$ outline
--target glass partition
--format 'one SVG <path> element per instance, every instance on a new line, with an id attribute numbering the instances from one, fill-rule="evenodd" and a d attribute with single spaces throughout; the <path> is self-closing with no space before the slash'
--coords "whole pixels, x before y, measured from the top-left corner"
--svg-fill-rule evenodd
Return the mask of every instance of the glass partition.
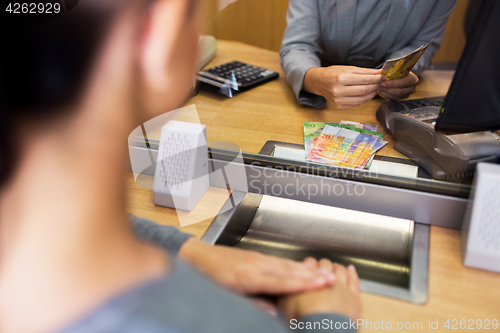
<path id="1" fill-rule="evenodd" d="M 201 123 L 206 125 L 209 147 L 211 142 L 229 142 L 238 146 L 243 153 L 245 163 L 281 168 L 295 172 L 308 173 L 465 198 L 469 195 L 474 168 L 448 168 L 456 170 L 437 177 L 423 161 L 402 148 L 376 111 L 391 98 L 383 94 L 376 94 L 362 103 L 348 107 L 327 96 L 323 104 L 318 104 L 307 88 L 303 67 L 311 63 L 310 58 L 319 59 L 316 66 L 323 68 L 348 65 L 363 68 L 373 68 L 394 57 L 409 53 L 422 44 L 430 43 L 413 70 L 420 77 L 415 92 L 408 96 L 397 96 L 404 99 L 434 99 L 441 104 L 454 76 L 454 70 L 435 70 L 431 65 L 457 62 L 465 43 L 465 34 L 455 32 L 462 28 L 467 5 L 459 2 L 450 17 L 443 14 L 441 27 L 434 32 L 438 38 L 424 41 L 423 31 L 418 41 L 401 35 L 391 41 L 386 40 L 383 27 L 370 21 L 382 12 L 390 18 L 397 11 L 410 15 L 406 21 L 426 20 L 431 12 L 419 12 L 411 8 L 398 8 L 399 4 L 393 4 L 384 9 L 374 2 L 367 8 L 353 3 L 342 5 L 333 3 L 318 9 L 314 2 L 290 2 L 286 0 L 207 0 L 202 3 L 202 34 L 215 36 L 217 50 L 214 58 L 202 66 L 200 70 L 223 78 L 219 87 L 210 86 L 198 76 L 198 85 L 193 97 L 185 105 L 195 105 Z M 362 164 L 358 158 L 355 164 L 347 164 L 345 154 L 341 158 L 335 149 L 336 161 L 325 165 L 325 153 L 315 161 L 311 156 L 311 150 L 325 132 L 325 126 L 336 126 L 351 131 L 364 124 L 375 133 L 357 131 L 370 135 L 378 135 L 385 145 Z M 241 89 L 240 80 L 244 80 L 244 73 L 238 69 L 239 64 L 247 64 L 260 69 L 277 73 L 280 77 L 247 89 Z M 330 30 L 343 29 L 346 39 L 335 39 Z M 224 158 L 226 154 L 222 150 L 212 148 L 212 156 Z M 354 155 L 360 151 L 353 142 L 357 136 L 347 149 Z M 407 23 L 400 16 L 395 24 L 405 29 Z M 311 131 L 307 124 L 319 125 L 320 131 Z M 333 143 L 321 147 L 331 152 Z M 414 141 L 426 140 L 417 133 Z M 286 58 L 293 53 L 299 58 L 291 60 Z M 301 94 L 305 95 L 311 102 L 304 103 Z M 295 75 L 300 83 L 297 91 Z M 200 52 L 208 51 L 205 44 Z M 451 159 L 448 165 L 453 165 L 455 160 Z M 374 41 L 379 34 L 380 41 Z"/>
<path id="2" fill-rule="evenodd" d="M 465 42 L 465 36 L 444 32 L 448 16 L 443 21 L 439 36 L 444 37 L 440 51 L 437 41 L 410 40 L 397 51 L 389 46 L 381 54 L 380 47 L 366 42 L 371 37 L 383 33 L 380 26 L 374 24 L 368 28 L 371 18 L 365 13 L 368 9 L 349 5 L 342 6 L 328 5 L 328 10 L 318 11 L 313 2 L 303 2 L 304 8 L 289 8 L 289 0 L 205 0 L 201 4 L 202 35 L 210 35 L 215 38 L 202 38 L 200 44 L 200 71 L 223 78 L 215 88 L 199 77 L 195 91 L 186 104 L 192 113 L 183 120 L 205 124 L 211 157 L 222 160 L 229 159 L 235 154 L 213 146 L 213 142 L 227 142 L 236 145 L 243 153 L 244 164 L 357 181 L 462 198 L 468 198 L 471 187 L 473 168 L 447 175 L 438 180 L 429 169 L 422 167 L 426 161 L 418 160 L 395 143 L 399 140 L 386 128 L 377 110 L 388 103 L 388 95 L 377 94 L 358 105 L 348 107 L 328 97 L 319 106 L 303 84 L 297 90 L 294 76 L 305 73 L 287 67 L 286 53 L 298 51 L 282 46 L 293 41 L 307 48 L 312 46 L 319 58 L 318 67 L 336 66 L 334 59 L 339 61 L 338 65 L 349 65 L 365 68 L 375 67 L 393 56 L 414 51 L 416 43 L 432 42 L 421 58 L 429 60 L 422 66 L 421 60 L 417 64 L 419 79 L 415 92 L 408 96 L 400 96 L 407 100 L 437 98 L 442 101 L 448 90 L 454 74 L 454 70 L 434 70 L 429 61 L 452 63 L 458 60 Z M 345 165 L 319 163 L 310 158 L 310 152 L 325 131 L 325 126 L 337 127 L 362 134 L 379 136 L 375 141 L 386 144 L 363 163 Z M 326 46 L 328 25 L 333 30 L 332 22 L 354 25 L 355 29 L 347 33 L 351 38 L 351 45 L 343 45 L 344 40 L 334 41 Z M 262 73 L 277 73 L 278 77 L 248 88 L 240 84 L 247 74 L 233 62 L 252 66 L 244 69 L 258 75 Z M 308 28 L 307 24 L 297 31 L 290 27 L 297 15 L 307 15 L 314 12 L 317 26 L 312 35 L 300 37 L 301 31 Z M 463 17 L 466 11 L 465 2 L 458 3 L 448 23 L 450 30 L 463 29 Z M 160 129 L 168 117 L 143 130 L 150 142 L 160 139 Z M 407 13 L 416 15 L 410 20 L 418 20 L 432 13 Z M 307 128 L 307 124 L 316 124 L 322 129 L 315 132 Z M 373 3 L 369 9 L 375 12 L 383 11 Z M 357 149 L 351 140 L 348 150 L 352 153 Z M 304 103 L 301 98 L 303 91 L 311 103 Z M 391 16 L 397 8 L 385 8 Z M 404 28 L 406 23 L 399 18 L 397 24 Z M 287 10 L 295 11 L 287 21 Z M 427 138 L 413 135 L 417 142 Z M 301 59 L 290 64 L 300 67 Z M 391 45 L 405 44 L 395 39 Z M 309 55 L 305 51 L 303 63 Z M 357 35 L 361 30 L 365 35 Z"/>

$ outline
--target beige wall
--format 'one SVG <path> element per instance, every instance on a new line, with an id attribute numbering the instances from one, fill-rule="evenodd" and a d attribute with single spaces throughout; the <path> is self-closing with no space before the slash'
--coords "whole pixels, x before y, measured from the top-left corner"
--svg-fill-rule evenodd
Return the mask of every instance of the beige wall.
<path id="1" fill-rule="evenodd" d="M 282 38 L 286 25 L 286 15 L 288 0 L 237 0 L 218 13 L 218 0 L 202 0 L 204 24 L 204 33 L 213 35 L 219 39 L 235 40 L 268 49 L 278 51 L 280 47 Z M 450 17 L 440 51 L 434 56 L 434 62 L 455 62 L 459 59 L 465 43 L 465 36 L 463 24 L 467 6 L 469 0 L 458 0 L 457 6 Z"/>
<path id="2" fill-rule="evenodd" d="M 452 62 L 457 62 L 460 58 L 465 45 L 466 37 L 465 39 L 464 21 L 469 0 L 458 0 L 455 8 L 449 19 L 441 46 L 440 50 L 436 54 L 433 59 L 433 63 Z"/>
<path id="3" fill-rule="evenodd" d="M 268 49 L 278 51 L 280 47 L 283 34 L 286 27 L 286 15 L 288 4 L 288 0 L 240 0 L 229 5 L 206 22 L 207 33 L 213 35 L 219 39 L 235 40 Z M 217 9 L 217 0 L 204 0 L 206 7 Z M 213 10 L 209 14 L 213 14 Z"/>

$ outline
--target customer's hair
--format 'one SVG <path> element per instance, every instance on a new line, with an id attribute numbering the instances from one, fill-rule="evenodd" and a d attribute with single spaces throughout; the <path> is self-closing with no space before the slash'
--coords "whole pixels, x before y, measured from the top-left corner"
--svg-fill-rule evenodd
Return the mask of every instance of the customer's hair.
<path id="1" fill-rule="evenodd" d="M 32 118 L 41 120 L 56 116 L 54 110 L 69 109 L 62 107 L 75 101 L 88 77 L 91 66 L 118 13 L 131 0 L 67 0 L 60 2 L 67 7 L 74 7 L 64 14 L 41 25 L 30 27 L 21 21 L 15 22 L 8 26 L 4 23 L 0 28 L 0 41 L 2 48 L 0 55 L 0 188 L 4 185 L 14 167 L 16 159 L 16 150 L 13 138 L 14 125 L 21 119 Z M 30 15 L 35 18 L 36 14 L 10 14 L 25 18 Z M 134 0 L 141 2 L 146 6 L 148 0 Z"/>

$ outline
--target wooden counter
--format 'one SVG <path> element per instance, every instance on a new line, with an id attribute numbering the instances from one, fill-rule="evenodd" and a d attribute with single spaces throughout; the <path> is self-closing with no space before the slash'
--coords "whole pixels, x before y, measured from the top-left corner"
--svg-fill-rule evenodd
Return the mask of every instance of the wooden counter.
<path id="1" fill-rule="evenodd" d="M 287 83 L 279 63 L 279 56 L 276 52 L 260 49 L 237 42 L 219 41 L 217 57 L 210 63 L 208 67 L 234 60 L 238 60 L 280 72 L 280 78 L 257 88 L 237 95 L 231 99 L 202 91 L 190 100 L 186 105 L 195 104 L 202 123 L 207 125 L 208 142 L 230 142 L 239 145 L 242 151 L 257 154 L 267 140 L 282 141 L 303 144 L 302 121 L 336 122 L 343 120 L 357 121 L 376 125 L 375 110 L 382 103 L 382 99 L 375 99 L 361 106 L 345 110 L 338 110 L 331 104 L 320 110 L 300 106 Z M 439 331 L 449 331 L 443 326 L 447 320 L 458 319 L 472 320 L 500 319 L 500 274 L 465 267 L 461 264 L 460 231 L 431 226 L 430 242 L 429 291 L 428 304 L 422 306 L 368 294 L 363 294 L 364 319 L 373 323 L 391 322 L 394 330 L 398 322 L 422 322 L 422 329 L 409 329 L 405 331 L 429 331 L 429 322 L 439 321 Z M 175 210 L 154 206 L 150 184 L 137 186 L 131 174 L 126 174 L 129 192 L 129 211 L 133 214 L 150 219 L 159 223 L 180 227 Z M 445 95 L 454 73 L 446 71 L 425 71 L 415 93 L 411 98 L 431 97 Z M 208 219 L 202 222 L 181 228 L 183 232 L 191 233 L 200 239 L 213 219 Z M 381 155 L 404 157 L 399 153 L 393 150 L 394 138 L 386 134 L 389 144 L 380 151 Z M 361 329 L 362 333 L 373 330 Z"/>

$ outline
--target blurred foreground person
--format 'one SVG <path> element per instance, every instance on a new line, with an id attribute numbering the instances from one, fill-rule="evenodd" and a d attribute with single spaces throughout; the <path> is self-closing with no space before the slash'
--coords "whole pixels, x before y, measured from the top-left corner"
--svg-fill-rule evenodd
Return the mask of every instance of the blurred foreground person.
<path id="1" fill-rule="evenodd" d="M 64 2 L 70 11 L 56 19 L 30 29 L 21 23 L 9 26 L 2 22 L 2 41 L 4 49 L 0 59 L 0 332 L 184 332 L 287 332 L 290 326 L 283 320 L 262 311 L 243 296 L 257 293 L 280 294 L 277 305 L 283 316 L 306 323 L 315 323 L 323 319 L 344 325 L 360 317 L 359 281 L 355 270 L 323 260 L 308 259 L 301 263 L 218 246 L 211 247 L 181 233 L 159 227 L 152 222 L 137 220 L 133 223 L 141 239 L 135 235 L 126 210 L 126 189 L 122 171 L 128 156 L 126 144 L 129 133 L 137 126 L 147 120 L 179 107 L 189 95 L 193 79 L 198 38 L 196 1 L 184 0 L 80 0 L 74 8 L 75 1 Z M 186 261 L 179 260 L 145 239 L 159 243 Z M 320 331 L 315 324 L 309 332 Z M 166 229 L 164 240 L 157 238 Z"/>

